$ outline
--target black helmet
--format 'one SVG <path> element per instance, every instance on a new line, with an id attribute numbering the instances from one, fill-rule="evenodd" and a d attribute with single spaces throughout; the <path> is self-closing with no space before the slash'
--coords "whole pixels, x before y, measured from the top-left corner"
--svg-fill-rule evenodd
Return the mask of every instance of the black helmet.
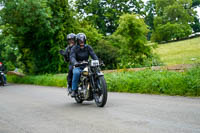
<path id="1" fill-rule="evenodd" d="M 86 35 L 83 33 L 78 33 L 77 36 L 77 42 L 79 45 L 79 40 L 83 41 L 85 45 L 86 43 Z"/>
<path id="2" fill-rule="evenodd" d="M 75 42 L 76 40 L 76 34 L 72 33 L 71 33 L 67 35 L 67 40 L 74 39 Z"/>

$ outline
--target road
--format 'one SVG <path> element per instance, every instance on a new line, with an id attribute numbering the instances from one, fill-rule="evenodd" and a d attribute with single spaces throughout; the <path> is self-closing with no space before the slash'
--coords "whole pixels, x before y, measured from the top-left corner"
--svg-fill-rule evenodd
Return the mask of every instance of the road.
<path id="1" fill-rule="evenodd" d="M 115 93 L 108 93 L 108 102 L 104 108 L 97 107 L 94 102 L 85 102 L 82 104 L 76 104 L 73 98 L 68 97 L 64 88 L 27 85 L 22 85 L 10 84 L 0 88 L 0 133 L 200 133 L 200 98 L 195 98 L 172 96 L 149 95 L 141 94 Z"/>

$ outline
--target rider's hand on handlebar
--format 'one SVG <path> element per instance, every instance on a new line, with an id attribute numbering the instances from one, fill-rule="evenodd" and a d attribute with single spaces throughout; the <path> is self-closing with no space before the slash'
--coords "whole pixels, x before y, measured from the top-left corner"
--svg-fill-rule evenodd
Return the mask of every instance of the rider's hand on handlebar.
<path id="1" fill-rule="evenodd" d="M 78 62 L 74 64 L 74 67 L 79 67 L 80 66 L 87 65 L 89 63 L 85 61 L 83 61 L 79 63 Z"/>
<path id="2" fill-rule="evenodd" d="M 81 64 L 77 63 L 76 63 L 75 62 L 74 67 L 77 67 Z"/>

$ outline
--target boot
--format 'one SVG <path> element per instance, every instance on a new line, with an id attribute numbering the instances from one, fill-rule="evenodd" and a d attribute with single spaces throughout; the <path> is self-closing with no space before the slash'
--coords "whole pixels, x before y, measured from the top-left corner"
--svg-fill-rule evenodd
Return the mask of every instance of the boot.
<path id="1" fill-rule="evenodd" d="M 67 89 L 70 95 L 72 92 L 72 88 L 68 83 L 67 88 Z"/>
<path id="2" fill-rule="evenodd" d="M 73 90 L 71 94 L 71 97 L 75 97 L 75 91 Z"/>

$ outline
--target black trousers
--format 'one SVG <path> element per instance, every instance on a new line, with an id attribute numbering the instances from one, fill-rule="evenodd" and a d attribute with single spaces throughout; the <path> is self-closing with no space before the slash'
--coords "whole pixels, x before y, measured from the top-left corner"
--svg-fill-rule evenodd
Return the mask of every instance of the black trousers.
<path id="1" fill-rule="evenodd" d="M 73 72 L 73 65 L 69 65 L 69 69 L 67 79 L 68 84 L 71 88 L 72 84 Z"/>

